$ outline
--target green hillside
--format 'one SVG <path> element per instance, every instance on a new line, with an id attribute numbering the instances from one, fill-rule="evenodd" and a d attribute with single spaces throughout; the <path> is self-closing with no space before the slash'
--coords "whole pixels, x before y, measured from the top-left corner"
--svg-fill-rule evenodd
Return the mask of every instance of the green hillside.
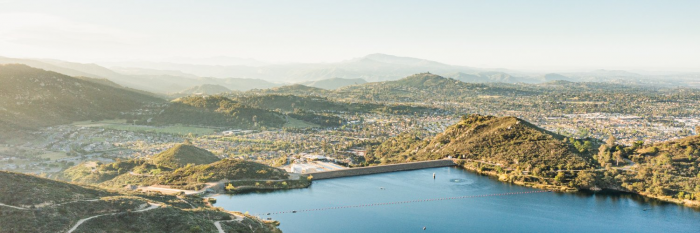
<path id="1" fill-rule="evenodd" d="M 245 129 L 253 129 L 261 127 L 281 127 L 286 121 L 278 114 L 271 111 L 249 106 L 222 96 L 210 96 L 208 97 L 194 96 L 180 98 L 175 100 L 158 115 L 153 119 L 156 124 L 174 124 L 199 125 Z"/>
<path id="2" fill-rule="evenodd" d="M 640 142 L 631 147 L 619 147 L 609 149 L 609 153 L 603 154 L 602 159 L 611 164 L 615 165 L 615 154 L 619 153 L 624 157 L 628 157 L 636 164 L 633 168 L 633 172 L 621 173 L 622 177 L 612 180 L 601 179 L 598 183 L 611 187 L 686 204 L 700 207 L 700 136 L 696 135 L 676 140 L 644 146 Z M 612 176 L 617 174 L 608 174 Z"/>
<path id="3" fill-rule="evenodd" d="M 449 158 L 456 158 L 459 165 L 469 170 L 498 177 L 502 181 L 542 188 L 572 191 L 578 189 L 608 189 L 634 193 L 691 206 L 700 206 L 700 136 L 692 136 L 677 140 L 649 145 L 639 142 L 632 146 L 617 145 L 613 137 L 606 142 L 568 138 L 541 129 L 527 122 L 514 117 L 503 117 L 483 116 L 474 114 L 469 116 L 432 138 L 422 139 L 411 133 L 404 133 L 373 148 L 364 156 L 366 165 Z"/>
<path id="4" fill-rule="evenodd" d="M 252 181 L 259 181 L 264 183 L 256 188 L 263 189 L 283 189 L 307 187 L 311 182 L 305 179 L 290 180 L 287 172 L 281 169 L 275 168 L 259 163 L 242 160 L 220 159 L 209 151 L 185 144 L 179 144 L 153 157 L 149 160 L 141 159 L 119 160 L 113 163 L 101 164 L 92 162 L 82 163 L 67 169 L 55 176 L 59 180 L 87 184 L 92 184 L 107 188 L 119 189 L 129 185 L 145 186 L 156 185 L 164 185 L 176 188 L 190 190 L 201 190 L 207 183 L 228 180 L 237 184 Z M 272 181 L 267 183 L 262 181 Z"/>
<path id="5" fill-rule="evenodd" d="M 425 140 L 419 138 L 409 133 L 405 133 L 382 144 L 370 151 L 365 157 L 367 164 L 392 163 L 399 163 L 409 161 L 432 160 L 451 157 L 460 159 L 461 165 L 468 169 L 493 175 L 499 175 L 503 179 L 513 182 L 532 185 L 559 185 L 566 184 L 572 187 L 588 187 L 587 183 L 574 179 L 577 177 L 557 178 L 558 170 L 584 170 L 594 168 L 595 164 L 591 155 L 595 153 L 594 148 L 594 142 L 570 139 L 564 137 L 539 128 L 527 122 L 514 117 L 496 117 L 473 114 L 469 116 L 432 138 Z"/>
<path id="6" fill-rule="evenodd" d="M 210 207 L 202 198 L 190 196 L 180 197 L 154 194 L 130 193 L 107 191 L 96 188 L 76 185 L 18 173 L 0 172 L 0 222 L 0 232 L 65 232 L 77 225 L 74 232 L 216 232 L 215 221 L 228 220 L 242 217 Z M 281 232 L 275 226 L 279 223 L 263 221 L 253 218 L 246 217 L 241 221 L 230 221 L 221 224 L 226 232 L 246 232 L 251 226 L 255 226 L 259 232 Z M 94 217 L 78 225 L 79 220 Z"/>
<path id="7" fill-rule="evenodd" d="M 165 174 L 160 178 L 158 183 L 178 187 L 194 187 L 207 182 L 217 182 L 225 179 L 228 180 L 280 180 L 288 178 L 288 174 L 284 170 L 253 162 L 243 160 L 226 159 L 210 164 L 194 166 L 186 166 Z"/>
<path id="8" fill-rule="evenodd" d="M 3 195 L 0 195 L 0 203 L 17 206 L 25 206 L 38 205 L 42 203 L 61 203 L 71 201 L 77 199 L 88 199 L 97 198 L 103 196 L 110 195 L 110 192 L 86 186 L 79 186 L 34 176 L 2 171 L 0 171 L 0 191 Z"/>
<path id="9" fill-rule="evenodd" d="M 464 118 L 458 123 L 450 127 L 430 140 L 420 140 L 408 134 L 404 134 L 379 146 L 374 152 L 375 158 L 389 162 L 401 162 L 407 160 L 427 160 L 440 159 L 448 157 L 482 161 L 498 164 L 508 168 L 550 170 L 550 168 L 567 167 L 574 169 L 584 169 L 589 167 L 590 156 L 585 156 L 561 136 L 539 128 L 515 117 L 503 117 L 483 116 L 474 114 Z M 403 148 L 400 154 L 396 155 L 396 151 L 390 148 Z"/>
<path id="10" fill-rule="evenodd" d="M 380 104 L 365 102 L 361 103 L 349 102 L 343 102 L 335 101 L 325 97 L 288 95 L 272 94 L 265 95 L 248 95 L 235 98 L 237 100 L 251 106 L 272 110 L 278 110 L 292 112 L 298 109 L 306 111 L 319 112 L 330 112 L 367 113 L 371 112 L 397 114 L 411 114 L 431 111 L 435 109 L 423 107 L 393 104 Z"/>
<path id="11" fill-rule="evenodd" d="M 46 126 L 69 123 L 74 121 L 95 120 L 120 117 L 121 112 L 137 109 L 147 104 L 164 102 L 163 100 L 149 95 L 114 86 L 72 77 L 57 73 L 33 68 L 23 65 L 0 65 L 0 118 L 0 129 L 6 130 L 15 129 L 33 129 Z"/>
<path id="12" fill-rule="evenodd" d="M 184 144 L 179 144 L 169 149 L 151 157 L 151 163 L 157 166 L 165 167 L 173 169 L 191 164 L 195 165 L 208 164 L 213 163 L 220 160 L 217 156 L 210 152 L 204 149 L 199 148 L 192 145 Z"/>
<path id="13" fill-rule="evenodd" d="M 490 85 L 473 83 L 467 83 L 457 80 L 429 73 L 422 73 L 409 76 L 400 80 L 383 82 L 369 83 L 341 88 L 334 92 L 340 97 L 357 100 L 376 101 L 383 101 L 422 102 L 428 100 L 453 101 L 466 100 L 470 98 L 482 96 L 503 96 L 526 95 L 532 94 L 530 92 L 519 90 L 513 88 L 494 85 Z"/>

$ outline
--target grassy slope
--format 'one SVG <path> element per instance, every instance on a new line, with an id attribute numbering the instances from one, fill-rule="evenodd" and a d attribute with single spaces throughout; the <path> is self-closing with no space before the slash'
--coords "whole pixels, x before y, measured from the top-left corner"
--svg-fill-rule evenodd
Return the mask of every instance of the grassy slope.
<path id="1" fill-rule="evenodd" d="M 387 162 L 400 162 L 408 160 L 429 160 L 450 157 L 482 161 L 497 164 L 514 169 L 519 167 L 523 170 L 540 166 L 547 170 L 552 167 L 569 167 L 573 169 L 584 169 L 590 166 L 588 163 L 589 157 L 580 154 L 561 136 L 538 128 L 522 120 L 512 117 L 498 117 L 475 115 L 471 115 L 427 141 L 421 140 L 409 134 L 404 134 L 381 145 L 373 152 L 376 157 Z"/>
<path id="2" fill-rule="evenodd" d="M 280 127 L 286 122 L 277 114 L 271 111 L 249 106 L 222 96 L 215 96 L 205 97 L 191 96 L 180 98 L 175 100 L 160 114 L 154 118 L 154 122 L 161 124 L 174 124 L 201 125 L 232 128 L 247 129 L 252 129 L 263 126 L 270 127 Z"/>
<path id="3" fill-rule="evenodd" d="M 232 218 L 230 214 L 207 206 L 201 198 L 195 197 L 186 197 L 182 199 L 172 196 L 154 194 L 130 193 L 107 191 L 92 187 L 75 185 L 24 174 L 0 171 L 0 203 L 17 206 L 32 205 L 37 207 L 24 210 L 15 209 L 7 207 L 0 207 L 0 232 L 59 232 L 66 231 L 81 219 L 97 215 L 115 213 L 115 215 L 102 216 L 88 221 L 75 232 L 215 232 L 214 221 Z M 254 219 L 248 219 L 242 223 L 234 222 L 226 224 L 228 230 L 241 229 L 248 229 L 252 226 L 262 226 L 259 232 L 279 232 L 274 223 L 264 223 Z M 155 203 L 164 207 L 155 210 L 137 213 L 133 211 L 148 203 Z M 96 201 L 80 201 L 78 200 L 100 199 Z"/>
<path id="4" fill-rule="evenodd" d="M 121 112 L 138 108 L 148 103 L 163 102 L 163 100 L 149 95 L 122 88 L 76 78 L 53 72 L 37 69 L 22 65 L 0 65 L 0 91 L 0 129 L 33 129 L 39 127 L 68 123 L 83 120 L 92 120 L 118 117 Z"/>
<path id="5" fill-rule="evenodd" d="M 45 202 L 60 203 L 80 199 L 90 199 L 111 194 L 103 190 L 85 186 L 79 186 L 29 175 L 21 175 L 12 172 L 0 171 L 0 192 L 3 192 L 0 196 L 0 203 L 17 206 L 21 206 L 38 205 Z"/>
<path id="6" fill-rule="evenodd" d="M 696 135 L 676 140 L 639 147 L 629 156 L 633 161 L 637 163 L 636 167 L 630 172 L 621 173 L 619 179 L 609 180 L 602 184 L 610 187 L 624 190 L 692 206 L 700 206 L 700 135 Z"/>
<path id="7" fill-rule="evenodd" d="M 305 111 L 318 112 L 359 112 L 363 113 L 376 112 L 383 112 L 395 114 L 410 114 L 431 111 L 435 110 L 430 108 L 409 106 L 403 105 L 389 105 L 370 103 L 353 103 L 333 101 L 327 98 L 314 96 L 302 95 L 290 95 L 268 94 L 266 95 L 249 95 L 236 98 L 236 100 L 255 107 L 271 110 L 276 110 L 278 109 L 283 111 L 292 112 L 296 109 L 300 109 Z"/>
<path id="8" fill-rule="evenodd" d="M 221 160 L 216 156 L 205 150 L 189 145 L 180 144 L 156 156 L 151 160 L 126 160 L 89 167 L 87 163 L 79 164 L 64 171 L 55 178 L 60 180 L 76 182 L 86 184 L 96 184 L 102 187 L 115 188 L 121 188 L 128 184 L 135 185 L 164 185 L 193 190 L 199 190 L 208 182 L 217 182 L 223 180 L 286 180 L 289 176 L 284 170 L 249 161 L 225 159 Z"/>
<path id="9" fill-rule="evenodd" d="M 595 167 L 591 157 L 592 150 L 581 153 L 567 140 L 562 136 L 546 131 L 517 118 L 511 117 L 501 117 L 483 116 L 475 114 L 465 118 L 429 140 L 421 140 L 410 134 L 403 134 L 378 146 L 366 158 L 372 163 L 398 163 L 407 161 L 440 159 L 449 157 L 462 159 L 458 163 L 467 169 L 490 175 L 497 176 L 502 180 L 524 185 L 546 188 L 552 188 L 571 189 L 575 187 L 586 188 L 595 185 L 587 180 L 578 179 L 575 175 L 555 178 L 559 174 L 556 170 L 587 170 Z"/>
<path id="10" fill-rule="evenodd" d="M 374 149 L 367 158 L 376 163 L 396 163 L 414 160 L 428 160 L 449 157 L 465 159 L 458 162 L 467 169 L 495 176 L 504 181 L 536 187 L 567 190 L 604 188 L 629 192 L 692 206 L 700 206 L 700 140 L 700 136 L 693 136 L 677 140 L 651 145 L 627 147 L 616 145 L 607 153 L 621 153 L 623 158 L 630 158 L 636 165 L 625 167 L 625 161 L 615 167 L 616 161 L 608 156 L 592 156 L 599 152 L 595 149 L 600 143 L 587 151 L 580 152 L 571 139 L 567 140 L 562 136 L 546 131 L 514 117 L 496 117 L 472 115 L 429 140 L 421 140 L 410 134 L 403 134 L 386 142 Z"/>
<path id="11" fill-rule="evenodd" d="M 167 150 L 156 155 L 151 158 L 151 163 L 155 165 L 160 166 L 167 167 L 172 169 L 184 166 L 188 164 L 192 164 L 196 165 L 207 164 L 213 163 L 220 160 L 217 156 L 212 153 L 208 151 L 191 145 L 183 144 L 179 144 Z"/>
<path id="12" fill-rule="evenodd" d="M 210 164 L 184 167 L 163 175 L 159 180 L 160 184 L 164 184 L 179 187 L 191 187 L 195 185 L 200 185 L 207 182 L 217 182 L 224 179 L 231 180 L 274 180 L 287 179 L 288 175 L 284 170 L 253 162 L 241 160 L 226 159 Z"/>

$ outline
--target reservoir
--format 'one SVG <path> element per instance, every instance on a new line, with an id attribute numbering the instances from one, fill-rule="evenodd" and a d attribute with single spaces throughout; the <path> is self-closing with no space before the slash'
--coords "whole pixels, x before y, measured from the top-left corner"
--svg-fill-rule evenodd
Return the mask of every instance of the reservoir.
<path id="1" fill-rule="evenodd" d="M 700 210 L 654 200 L 631 194 L 607 193 L 572 193 L 534 192 L 539 190 L 500 182 L 493 178 L 479 175 L 454 167 L 425 169 L 314 181 L 310 188 L 305 189 L 218 196 L 216 205 L 228 210 L 245 212 L 280 221 L 280 228 L 284 233 L 311 232 L 604 232 L 700 232 Z M 458 197 L 471 196 L 466 198 L 416 202 L 404 204 L 382 205 L 337 209 L 326 208 L 419 200 Z M 496 195 L 490 194 L 515 193 L 524 192 L 524 194 Z M 265 215 L 285 211 L 290 213 Z"/>

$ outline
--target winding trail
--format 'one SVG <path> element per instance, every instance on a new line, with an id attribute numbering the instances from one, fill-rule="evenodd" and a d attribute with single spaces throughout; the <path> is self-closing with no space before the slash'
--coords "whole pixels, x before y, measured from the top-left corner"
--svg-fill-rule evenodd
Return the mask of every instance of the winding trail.
<path id="1" fill-rule="evenodd" d="M 225 232 L 222 227 L 220 223 L 223 222 L 229 222 L 234 221 L 241 222 L 243 221 L 245 217 L 236 215 L 237 214 L 233 214 L 233 215 L 236 219 L 229 220 L 215 221 L 214 224 L 216 227 L 219 233 L 225 233 Z M 252 227 L 250 227 L 251 229 L 252 231 Z"/>
<path id="2" fill-rule="evenodd" d="M 142 187 L 138 188 L 138 190 L 147 191 L 155 191 L 160 192 L 164 194 L 175 194 L 181 192 L 182 192 L 186 195 L 195 195 L 199 194 L 206 193 L 208 189 L 210 189 L 219 185 L 225 184 L 225 183 L 230 181 L 225 179 L 217 182 L 211 182 L 205 183 L 205 186 L 201 189 L 197 191 L 198 190 L 188 190 L 171 188 L 167 187 L 151 186 Z"/>
<path id="3" fill-rule="evenodd" d="M 72 203 L 81 202 L 91 202 L 98 201 L 101 199 L 91 199 L 87 200 L 80 200 L 67 202 L 55 204 L 50 204 L 44 203 L 34 205 L 37 207 L 45 207 L 58 206 Z M 0 202 L 0 206 L 2 206 L 16 209 L 21 210 L 29 210 L 29 208 L 22 207 L 4 204 Z"/>
<path id="4" fill-rule="evenodd" d="M 93 216 L 79 220 L 72 228 L 67 231 L 67 233 L 71 233 L 74 231 L 81 225 L 85 222 L 92 219 L 103 216 L 109 215 L 113 215 L 121 213 L 125 213 L 123 212 L 117 212 L 119 213 L 114 213 L 104 214 Z M 153 203 L 147 203 L 151 206 L 149 207 L 144 209 L 133 211 L 134 212 L 143 212 L 148 211 L 159 208 L 162 205 Z"/>
<path id="5" fill-rule="evenodd" d="M 52 205 L 50 206 L 58 206 L 72 203 L 81 202 L 95 202 L 101 200 L 99 199 L 90 199 L 86 200 L 80 200 L 68 202 L 60 203 Z"/>
<path id="6" fill-rule="evenodd" d="M 0 203 L 0 207 L 1 206 L 17 209 L 22 210 L 29 210 L 26 208 L 16 206 L 8 205 Z"/>

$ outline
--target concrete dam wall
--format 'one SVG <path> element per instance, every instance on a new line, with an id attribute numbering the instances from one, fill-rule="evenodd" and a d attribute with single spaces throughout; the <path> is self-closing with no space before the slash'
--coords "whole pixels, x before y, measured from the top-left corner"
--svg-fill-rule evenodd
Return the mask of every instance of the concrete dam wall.
<path id="1" fill-rule="evenodd" d="M 415 162 L 399 164 L 384 165 L 367 167 L 354 168 L 321 172 L 309 173 L 308 174 L 312 175 L 314 180 L 328 179 L 344 177 L 366 175 L 391 172 L 413 170 L 428 168 L 445 167 L 454 166 L 456 165 L 454 161 L 449 159 L 445 159 L 443 160 L 439 160 Z"/>

